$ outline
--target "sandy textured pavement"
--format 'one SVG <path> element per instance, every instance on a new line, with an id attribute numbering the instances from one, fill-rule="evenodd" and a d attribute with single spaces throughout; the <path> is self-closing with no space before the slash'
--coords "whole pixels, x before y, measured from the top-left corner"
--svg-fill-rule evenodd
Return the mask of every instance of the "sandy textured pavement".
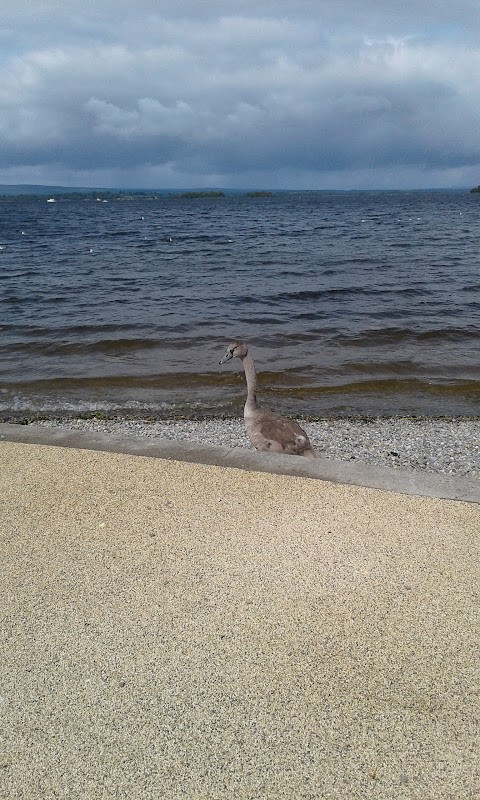
<path id="1" fill-rule="evenodd" d="M 1 583 L 0 796 L 5 799 L 136 800 L 273 798 L 471 800 L 480 796 L 475 721 L 478 717 L 478 613 L 480 505 L 428 499 L 301 478 L 115 454 L 0 442 Z"/>

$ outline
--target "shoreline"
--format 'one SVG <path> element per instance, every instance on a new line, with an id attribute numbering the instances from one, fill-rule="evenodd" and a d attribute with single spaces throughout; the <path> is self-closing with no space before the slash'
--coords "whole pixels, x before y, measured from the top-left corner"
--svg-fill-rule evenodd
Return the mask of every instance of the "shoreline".
<path id="1" fill-rule="evenodd" d="M 427 473 L 480 479 L 480 418 L 452 417 L 346 417 L 310 419 L 299 417 L 299 422 L 305 429 L 318 456 L 325 459 L 413 470 Z M 57 417 L 50 419 L 30 419 L 15 423 L 23 425 L 33 424 L 49 428 L 64 428 L 72 430 L 140 437 L 165 439 L 201 444 L 226 446 L 253 450 L 245 434 L 243 419 L 238 417 L 228 418 L 186 419 L 110 418 Z"/>

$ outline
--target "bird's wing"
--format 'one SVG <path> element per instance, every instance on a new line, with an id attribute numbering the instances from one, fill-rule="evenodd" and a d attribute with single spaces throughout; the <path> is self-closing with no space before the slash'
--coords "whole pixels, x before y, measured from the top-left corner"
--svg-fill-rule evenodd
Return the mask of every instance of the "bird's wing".
<path id="1" fill-rule="evenodd" d="M 296 421 L 265 409 L 258 409 L 252 422 L 250 436 L 256 448 L 292 454 L 299 454 L 307 450 L 312 450 L 307 434 Z M 256 433 L 258 438 L 264 440 L 261 447 L 253 440 Z"/>

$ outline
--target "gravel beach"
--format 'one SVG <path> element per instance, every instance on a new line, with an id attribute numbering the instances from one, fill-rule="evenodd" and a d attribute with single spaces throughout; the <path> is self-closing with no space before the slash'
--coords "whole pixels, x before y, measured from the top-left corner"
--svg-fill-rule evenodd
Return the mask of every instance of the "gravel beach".
<path id="1" fill-rule="evenodd" d="M 323 458 L 418 470 L 432 473 L 473 478 L 480 478 L 480 419 L 448 418 L 431 419 L 391 418 L 299 420 L 309 435 L 317 454 Z M 58 418 L 49 420 L 35 420 L 35 424 L 47 427 L 65 427 L 77 430 L 151 437 L 205 444 L 252 448 L 245 433 L 242 419 L 174 420 L 157 421 L 120 419 L 110 420 Z"/>

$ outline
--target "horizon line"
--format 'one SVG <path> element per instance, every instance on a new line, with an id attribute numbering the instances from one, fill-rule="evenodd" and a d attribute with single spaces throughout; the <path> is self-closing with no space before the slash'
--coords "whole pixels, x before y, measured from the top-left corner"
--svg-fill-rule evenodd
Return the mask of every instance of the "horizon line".
<path id="1" fill-rule="evenodd" d="M 95 185 L 79 186 L 71 185 L 40 183 L 0 183 L 0 189 L 32 188 L 69 191 L 128 192 L 171 192 L 175 193 L 193 191 L 220 191 L 233 193 L 240 192 L 263 191 L 274 192 L 357 192 L 380 191 L 464 191 L 474 187 L 466 186 L 416 187 L 405 187 L 401 188 L 391 187 L 325 187 L 321 188 L 301 187 L 292 188 L 244 187 L 202 186 L 171 187 L 167 186 L 161 187 L 126 187 L 118 186 L 110 187 Z"/>

